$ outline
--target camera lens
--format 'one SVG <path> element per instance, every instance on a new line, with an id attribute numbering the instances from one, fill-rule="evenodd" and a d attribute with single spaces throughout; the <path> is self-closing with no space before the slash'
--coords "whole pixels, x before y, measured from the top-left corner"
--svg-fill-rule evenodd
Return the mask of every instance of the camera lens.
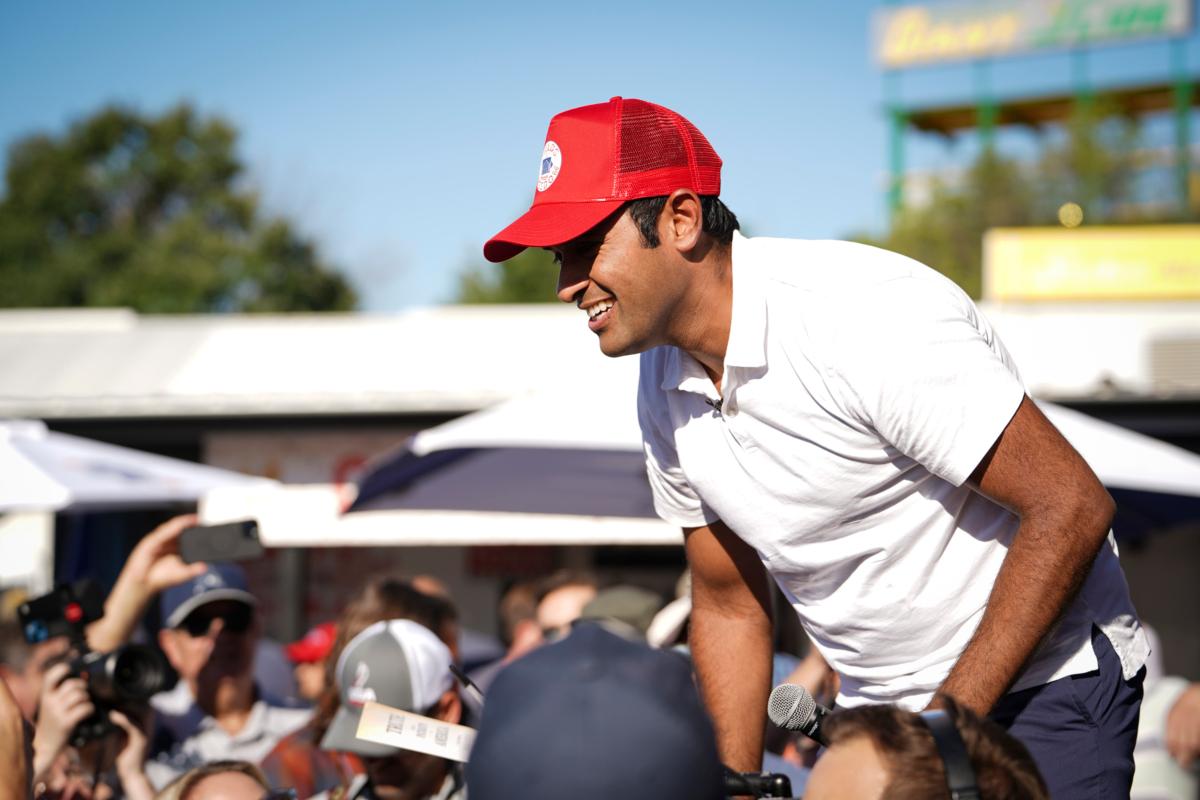
<path id="1" fill-rule="evenodd" d="M 89 675 L 89 692 L 97 699 L 108 702 L 145 700 L 165 688 L 168 683 L 168 668 L 161 656 L 153 649 L 132 643 L 107 654 L 88 654 L 86 668 Z"/>
<path id="2" fill-rule="evenodd" d="M 167 681 L 166 666 L 157 652 L 139 645 L 130 645 L 115 651 L 112 655 L 109 669 L 112 677 L 112 682 L 118 696 L 134 700 L 146 700 L 166 687 Z"/>

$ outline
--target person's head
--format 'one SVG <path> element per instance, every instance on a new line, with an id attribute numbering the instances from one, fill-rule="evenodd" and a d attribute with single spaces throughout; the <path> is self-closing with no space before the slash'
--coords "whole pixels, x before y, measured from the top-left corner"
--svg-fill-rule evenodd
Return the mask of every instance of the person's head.
<path id="1" fill-rule="evenodd" d="M 325 659 L 333 648 L 336 632 L 336 625 L 330 621 L 313 627 L 300 639 L 286 646 L 285 653 L 294 666 L 294 672 L 300 696 L 310 701 L 316 701 L 326 689 L 326 676 Z"/>
<path id="2" fill-rule="evenodd" d="M 597 594 L 597 580 L 587 573 L 569 570 L 562 570 L 547 577 L 540 584 L 537 591 L 536 618 L 544 639 L 549 640 L 560 638 L 568 633 L 573 622 L 581 616 L 583 609 Z"/>
<path id="3" fill-rule="evenodd" d="M 526 581 L 518 581 L 509 586 L 502 594 L 497 607 L 498 636 L 507 649 L 510 657 L 515 657 L 526 652 L 542 643 L 543 635 L 537 621 L 537 588 L 533 583 Z"/>
<path id="4" fill-rule="evenodd" d="M 69 644 L 66 637 L 55 637 L 36 644 L 30 644 L 26 641 L 20 624 L 15 620 L 0 621 L 0 679 L 5 681 L 25 718 L 32 719 L 36 710 L 45 670 L 51 661 L 67 651 Z"/>
<path id="5" fill-rule="evenodd" d="M 201 575 L 183 584 L 164 590 L 160 600 L 163 628 L 159 633 L 159 644 L 174 669 L 188 686 L 200 707 L 211 714 L 246 705 L 253 702 L 253 666 L 255 649 L 260 631 L 256 599 L 247 589 L 245 574 L 238 565 L 213 563 Z"/>
<path id="6" fill-rule="evenodd" d="M 721 160 L 702 133 L 686 119 L 669 109 L 640 100 L 615 97 L 608 102 L 563 111 L 550 121 L 532 207 L 521 217 L 487 242 L 483 253 L 489 261 L 505 261 L 531 245 L 551 249 L 560 265 L 559 298 L 588 312 L 590 328 L 599 336 L 602 352 L 611 356 L 640 352 L 660 344 L 686 342 L 697 322 L 696 315 L 679 313 L 698 305 L 712 286 L 712 279 L 724 280 L 729 247 L 738 224 L 735 215 L 719 200 Z"/>
<path id="7" fill-rule="evenodd" d="M 810 800 L 851 797 L 864 799 L 927 800 L 950 798 L 945 765 L 928 723 L 918 714 L 888 704 L 853 708 L 828 716 L 823 729 L 830 746 L 818 759 L 809 780 L 805 795 Z M 982 800 L 1045 800 L 1049 795 L 1036 766 L 1025 747 L 996 724 L 956 704 L 952 699 L 943 697 L 945 714 L 954 724 L 966 750 Z"/>
<path id="8" fill-rule="evenodd" d="M 580 619 L 598 621 L 614 633 L 641 641 L 646 640 L 648 630 L 657 613 L 664 605 L 660 595 L 643 587 L 627 584 L 620 584 L 600 590 L 581 610 Z"/>
<path id="9" fill-rule="evenodd" d="M 354 753 L 362 759 L 376 796 L 383 798 L 400 794 L 400 790 L 436 789 L 445 777 L 446 763 L 439 758 L 358 739 L 356 735 L 364 703 L 371 701 L 452 723 L 461 721 L 462 708 L 451 670 L 451 653 L 443 642 L 426 626 L 409 619 L 393 619 L 372 624 L 351 640 L 341 652 L 336 665 L 336 684 L 340 699 L 340 707 L 321 740 L 321 749 Z M 406 796 L 425 796 L 419 792 Z"/>
<path id="10" fill-rule="evenodd" d="M 492 683 L 466 771 L 471 800 L 547 800 L 570 797 L 576 800 L 678 798 L 713 800 L 724 796 L 721 770 L 713 729 L 696 690 L 687 660 L 679 654 L 656 650 L 613 634 L 594 623 L 581 623 L 564 640 L 542 647 L 507 666 Z"/>
<path id="11" fill-rule="evenodd" d="M 383 620 L 396 619 L 410 619 L 436 632 L 443 643 L 454 653 L 457 641 L 449 636 L 450 628 L 446 623 L 446 619 L 458 619 L 454 607 L 445 600 L 419 591 L 406 579 L 391 574 L 370 579 L 361 592 L 346 605 L 337 623 L 336 634 L 332 648 L 324 660 L 326 675 L 326 688 L 319 701 L 310 725 L 319 741 L 342 704 L 336 684 L 336 668 L 341 654 L 348 643 L 369 626 Z"/>
<path id="12" fill-rule="evenodd" d="M 171 782 L 156 796 L 156 800 L 262 800 L 269 791 L 269 785 L 262 771 L 255 765 L 245 761 L 219 760 L 191 769 Z"/>

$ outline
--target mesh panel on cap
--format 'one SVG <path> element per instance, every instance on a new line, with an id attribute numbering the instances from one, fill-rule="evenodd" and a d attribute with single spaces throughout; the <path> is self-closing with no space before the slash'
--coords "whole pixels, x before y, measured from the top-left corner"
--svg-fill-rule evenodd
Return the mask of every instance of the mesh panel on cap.
<path id="1" fill-rule="evenodd" d="M 665 108 L 643 101 L 630 99 L 622 102 L 618 147 L 619 151 L 618 167 L 614 179 L 614 196 L 634 198 L 668 194 L 678 188 L 690 188 L 701 194 L 718 194 L 721 160 L 707 140 L 689 121 Z"/>

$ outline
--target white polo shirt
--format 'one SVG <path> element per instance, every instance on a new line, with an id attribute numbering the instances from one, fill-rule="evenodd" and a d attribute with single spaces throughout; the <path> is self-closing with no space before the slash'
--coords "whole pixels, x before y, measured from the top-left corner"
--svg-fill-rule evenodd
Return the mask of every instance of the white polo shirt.
<path id="1" fill-rule="evenodd" d="M 949 279 L 913 260 L 879 249 L 847 242 L 744 238 L 736 234 L 733 247 L 733 313 L 720 397 L 700 363 L 676 347 L 658 347 L 641 355 L 639 415 L 656 510 L 665 520 L 688 528 L 721 519 L 756 551 L 792 603 L 810 637 L 842 679 L 839 706 L 888 701 L 920 709 L 947 675 L 976 628 L 1018 523 L 1014 515 L 963 484 L 1013 416 L 1025 393 L 1011 357 L 969 298 Z M 1136 618 L 1110 536 L 1079 596 L 1037 651 L 1014 690 L 1097 668 L 1089 637 L 1093 622 L 1106 631 L 1129 679 L 1143 664 L 1149 648 Z"/>

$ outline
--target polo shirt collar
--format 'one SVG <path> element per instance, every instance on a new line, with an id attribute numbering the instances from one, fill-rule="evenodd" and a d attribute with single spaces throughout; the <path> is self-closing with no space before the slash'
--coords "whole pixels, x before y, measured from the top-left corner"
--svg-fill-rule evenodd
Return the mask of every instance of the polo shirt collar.
<path id="1" fill-rule="evenodd" d="M 733 235 L 732 251 L 733 293 L 730 329 L 724 362 L 725 367 L 765 367 L 766 299 L 756 278 L 753 261 L 753 243 L 736 230 Z M 677 347 L 668 347 L 661 384 L 661 389 L 688 391 L 707 394 L 712 382 L 703 366 L 689 354 Z"/>
<path id="2" fill-rule="evenodd" d="M 735 230 L 732 247 L 733 295 L 730 332 L 724 362 L 725 367 L 756 368 L 766 366 L 766 299 L 759 281 L 754 262 L 754 243 Z"/>

